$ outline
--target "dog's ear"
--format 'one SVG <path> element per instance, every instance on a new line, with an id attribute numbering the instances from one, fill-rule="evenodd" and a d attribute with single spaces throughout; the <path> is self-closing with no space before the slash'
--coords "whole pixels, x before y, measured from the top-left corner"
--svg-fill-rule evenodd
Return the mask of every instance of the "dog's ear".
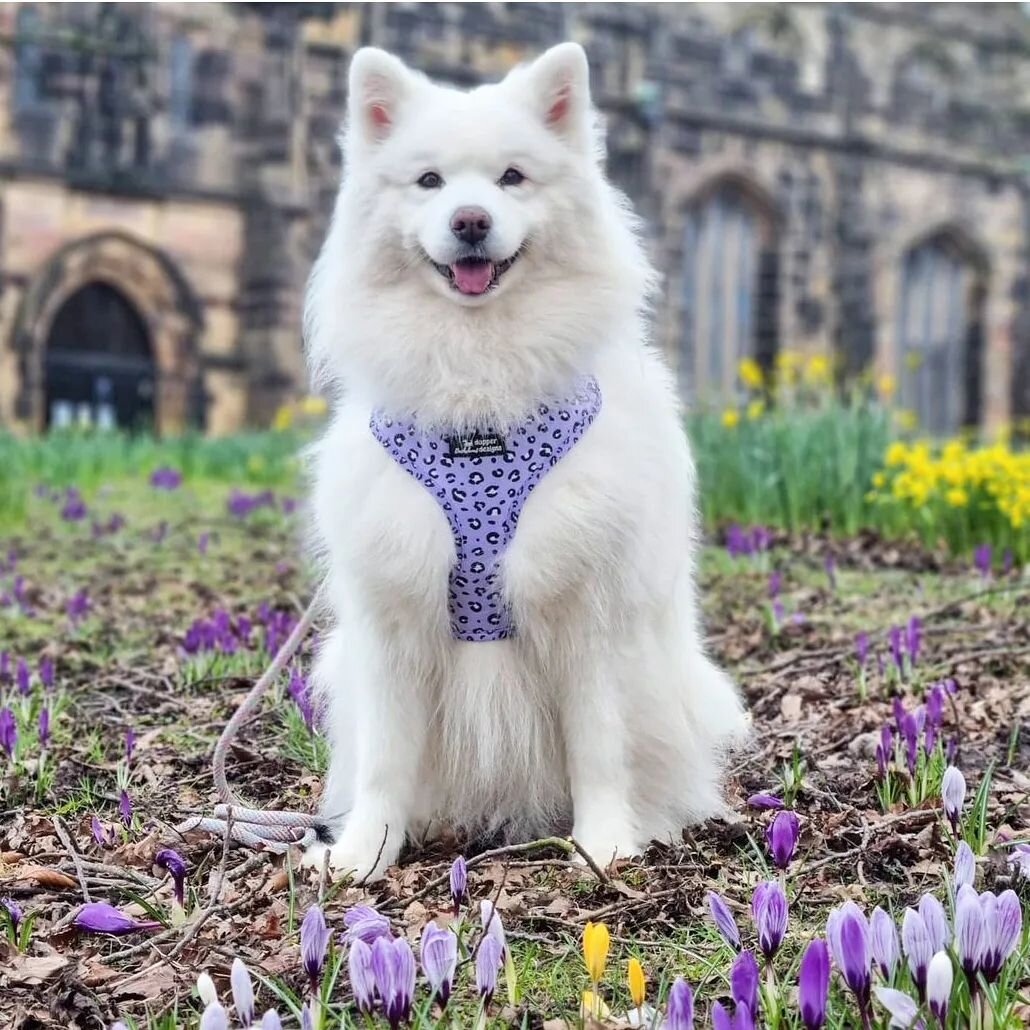
<path id="1" fill-rule="evenodd" d="M 399 59 L 385 51 L 374 47 L 364 47 L 355 52 L 350 65 L 348 115 L 350 133 L 367 142 L 378 143 L 386 139 L 395 127 L 401 108 L 418 83 L 418 77 Z"/>
<path id="2" fill-rule="evenodd" d="M 527 72 L 534 103 L 547 126 L 557 134 L 576 144 L 585 145 L 589 142 L 591 122 L 588 60 L 584 50 L 578 43 L 566 42 L 550 48 L 528 67 Z"/>

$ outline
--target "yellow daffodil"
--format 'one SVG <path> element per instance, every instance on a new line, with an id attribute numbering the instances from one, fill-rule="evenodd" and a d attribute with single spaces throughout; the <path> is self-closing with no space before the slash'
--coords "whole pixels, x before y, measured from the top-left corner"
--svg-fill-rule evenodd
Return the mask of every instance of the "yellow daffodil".
<path id="1" fill-rule="evenodd" d="M 953 507 L 963 507 L 967 505 L 968 501 L 968 495 L 966 491 L 960 487 L 953 487 L 946 492 L 945 498 L 948 504 Z"/>
<path id="2" fill-rule="evenodd" d="M 830 360 L 824 354 L 814 354 L 809 357 L 804 368 L 804 380 L 810 385 L 816 386 L 829 384 L 831 369 Z"/>
<path id="3" fill-rule="evenodd" d="M 748 388 L 755 389 L 759 388 L 763 385 L 764 379 L 764 373 L 757 361 L 750 357 L 746 357 L 741 359 L 738 365 L 738 374 L 741 380 Z"/>
<path id="4" fill-rule="evenodd" d="M 634 957 L 629 960 L 627 977 L 630 995 L 635 1008 L 639 1009 L 644 1002 L 646 987 L 646 981 L 642 967 L 639 961 Z"/>
<path id="5" fill-rule="evenodd" d="M 747 406 L 746 413 L 748 419 L 753 421 L 759 419 L 763 414 L 765 410 L 765 403 L 760 399 L 754 399 Z"/>
<path id="6" fill-rule="evenodd" d="M 882 471 L 878 471 L 872 475 L 872 484 L 879 489 L 885 485 L 886 479 L 885 475 Z"/>
<path id="7" fill-rule="evenodd" d="M 596 985 L 602 979 L 609 950 L 610 938 L 607 926 L 603 923 L 596 923 L 588 922 L 584 928 L 582 942 L 583 952 L 586 968 L 592 982 Z"/>
<path id="8" fill-rule="evenodd" d="M 327 410 L 327 403 L 324 397 L 312 395 L 304 398 L 301 403 L 301 409 L 305 415 L 316 417 L 325 414 Z"/>
<path id="9" fill-rule="evenodd" d="M 723 411 L 721 418 L 722 425 L 727 428 L 735 428 L 738 424 L 740 420 L 739 412 L 734 408 L 728 408 Z"/>
<path id="10" fill-rule="evenodd" d="M 277 410 L 274 416 L 272 424 L 272 428 L 277 431 L 283 431 L 289 428 L 293 420 L 293 408 L 289 405 L 282 405 Z"/>
<path id="11" fill-rule="evenodd" d="M 896 388 L 896 382 L 894 377 L 889 374 L 883 374 L 876 380 L 877 391 L 882 400 L 888 400 L 894 395 Z"/>

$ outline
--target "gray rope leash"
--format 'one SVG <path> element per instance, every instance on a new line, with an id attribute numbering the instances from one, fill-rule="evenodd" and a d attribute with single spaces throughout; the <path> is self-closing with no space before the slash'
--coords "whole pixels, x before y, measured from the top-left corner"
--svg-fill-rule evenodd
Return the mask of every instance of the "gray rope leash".
<path id="1" fill-rule="evenodd" d="M 313 625 L 319 600 L 317 592 L 299 621 L 266 670 L 249 691 L 225 726 L 215 747 L 213 758 L 213 775 L 216 789 L 221 802 L 214 807 L 213 817 L 194 816 L 184 821 L 176 828 L 181 833 L 198 830 L 224 837 L 227 832 L 231 838 L 246 846 L 282 854 L 294 846 L 306 847 L 325 833 L 326 825 L 323 820 L 310 814 L 280 810 L 250 808 L 230 787 L 226 773 L 226 763 L 230 747 L 243 724 L 254 714 L 266 690 L 280 675 Z"/>

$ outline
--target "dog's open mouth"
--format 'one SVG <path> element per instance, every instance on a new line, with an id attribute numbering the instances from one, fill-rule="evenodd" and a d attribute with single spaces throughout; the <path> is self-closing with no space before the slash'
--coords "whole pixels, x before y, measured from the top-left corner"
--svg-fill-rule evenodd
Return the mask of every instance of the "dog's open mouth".
<path id="1" fill-rule="evenodd" d="M 512 266 L 522 252 L 518 251 L 510 257 L 498 263 L 476 257 L 463 258 L 449 265 L 441 264 L 431 261 L 434 268 L 449 281 L 451 288 L 465 295 L 475 296 L 484 294 L 495 287 L 501 278 Z"/>

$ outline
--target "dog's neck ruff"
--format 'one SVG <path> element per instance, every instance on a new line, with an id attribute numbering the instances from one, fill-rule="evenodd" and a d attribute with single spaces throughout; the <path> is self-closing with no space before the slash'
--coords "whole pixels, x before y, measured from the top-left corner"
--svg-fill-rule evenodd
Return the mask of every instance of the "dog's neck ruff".
<path id="1" fill-rule="evenodd" d="M 512 637 L 515 628 L 499 582 L 500 562 L 512 540 L 524 502 L 545 475 L 578 442 L 601 408 L 601 392 L 595 379 L 591 375 L 578 380 L 569 398 L 541 402 L 506 435 L 480 430 L 461 434 L 421 429 L 413 418 L 390 417 L 378 410 L 371 415 L 371 431 L 395 461 L 433 494 L 448 520 L 454 537 L 457 558 L 449 579 L 449 610 L 453 637 L 467 641 L 489 641 Z"/>

